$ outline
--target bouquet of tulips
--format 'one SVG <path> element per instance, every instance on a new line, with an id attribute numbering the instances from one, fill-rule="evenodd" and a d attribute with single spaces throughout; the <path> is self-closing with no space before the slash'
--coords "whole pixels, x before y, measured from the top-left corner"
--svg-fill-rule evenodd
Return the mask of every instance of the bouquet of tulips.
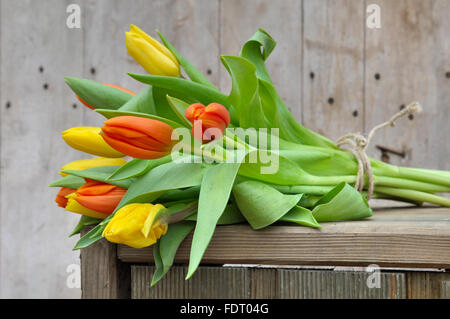
<path id="1" fill-rule="evenodd" d="M 366 197 L 391 199 L 419 204 L 425 202 L 450 207 L 450 199 L 436 194 L 450 192 L 450 172 L 393 166 L 368 157 L 364 166 L 368 168 L 361 174 L 361 164 L 355 153 L 338 148 L 335 143 L 298 123 L 279 96 L 264 64 L 275 46 L 275 41 L 264 30 L 258 30 L 243 46 L 239 56 L 223 56 L 219 57 L 233 80 L 230 94 L 221 92 L 159 33 L 162 44 L 132 24 L 126 35 L 127 52 L 150 74 L 128 74 L 133 78 L 148 85 L 137 94 L 115 85 L 67 76 L 66 82 L 84 105 L 103 115 L 106 119 L 102 127 L 75 127 L 62 132 L 63 139 L 70 147 L 99 157 L 75 161 L 64 166 L 60 173 L 63 177 L 49 186 L 61 188 L 55 201 L 67 210 L 83 215 L 71 235 L 78 234 L 86 226 L 94 227 L 76 243 L 75 249 L 84 248 L 102 239 L 139 248 L 153 245 L 156 270 L 152 284 L 160 280 L 170 268 L 179 245 L 189 233 L 193 234 L 187 278 L 191 277 L 197 268 L 217 226 L 246 222 L 256 230 L 281 222 L 317 228 L 324 222 L 366 218 L 373 214 Z"/>

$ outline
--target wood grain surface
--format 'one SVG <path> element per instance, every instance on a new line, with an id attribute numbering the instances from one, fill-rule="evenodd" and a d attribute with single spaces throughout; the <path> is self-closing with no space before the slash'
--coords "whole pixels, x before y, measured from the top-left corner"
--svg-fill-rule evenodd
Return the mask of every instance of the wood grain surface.
<path id="1" fill-rule="evenodd" d="M 373 263 L 382 266 L 444 268 L 450 268 L 450 208 L 397 208 L 377 210 L 372 218 L 359 221 L 325 223 L 321 230 L 296 226 L 271 226 L 256 232 L 246 225 L 218 226 L 202 260 L 203 264 L 263 264 L 280 265 L 284 264 L 299 265 L 357 265 L 366 266 Z M 118 245 L 118 257 L 125 262 L 153 262 L 152 248 L 135 249 L 122 245 Z M 189 258 L 191 235 L 180 246 L 175 259 L 175 263 L 187 263 Z"/>

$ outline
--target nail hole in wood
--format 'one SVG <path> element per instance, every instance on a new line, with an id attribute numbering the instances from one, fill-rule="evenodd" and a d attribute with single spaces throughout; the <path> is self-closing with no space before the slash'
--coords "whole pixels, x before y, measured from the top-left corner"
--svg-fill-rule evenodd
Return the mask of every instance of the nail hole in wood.
<path id="1" fill-rule="evenodd" d="M 388 154 L 386 152 L 382 152 L 381 157 L 381 161 L 386 162 L 384 163 L 389 163 L 389 159 L 390 159 Z"/>
<path id="2" fill-rule="evenodd" d="M 328 99 L 328 102 L 331 106 L 334 102 L 334 98 L 331 97 Z"/>
<path id="3" fill-rule="evenodd" d="M 74 110 L 75 109 L 77 108 L 77 104 L 74 103 L 72 106 Z"/>
<path id="4" fill-rule="evenodd" d="M 212 70 L 211 69 L 207 69 L 207 74 L 210 75 L 212 74 Z"/>
<path id="5" fill-rule="evenodd" d="M 43 66 L 39 66 L 39 72 L 42 73 L 43 73 L 44 69 Z"/>
<path id="6" fill-rule="evenodd" d="M 356 110 L 355 109 L 352 113 L 353 116 L 356 117 L 358 116 L 358 111 Z"/>
<path id="7" fill-rule="evenodd" d="M 402 110 L 406 107 L 405 106 L 403 103 L 402 105 L 400 105 L 399 109 Z"/>
<path id="8" fill-rule="evenodd" d="M 448 72 L 446 72 L 446 78 L 450 78 L 450 71 Z"/>
<path id="9" fill-rule="evenodd" d="M 374 76 L 376 80 L 379 80 L 381 76 L 380 75 L 379 73 L 376 73 Z"/>
<path id="10" fill-rule="evenodd" d="M 94 75 L 96 73 L 96 69 L 93 67 L 91 67 L 90 72 L 90 73 Z"/>
<path id="11" fill-rule="evenodd" d="M 409 114 L 408 116 L 409 120 L 413 120 L 414 119 L 414 115 L 413 114 Z"/>
<path id="12" fill-rule="evenodd" d="M 315 73 L 314 72 L 310 72 L 309 76 L 310 76 L 311 79 L 314 79 L 315 75 Z"/>
<path id="13" fill-rule="evenodd" d="M 7 110 L 8 109 L 11 107 L 11 103 L 8 101 L 7 101 L 5 107 L 6 105 Z"/>
<path id="14" fill-rule="evenodd" d="M 49 86 L 46 82 L 43 86 L 43 89 L 46 90 L 47 90 Z"/>

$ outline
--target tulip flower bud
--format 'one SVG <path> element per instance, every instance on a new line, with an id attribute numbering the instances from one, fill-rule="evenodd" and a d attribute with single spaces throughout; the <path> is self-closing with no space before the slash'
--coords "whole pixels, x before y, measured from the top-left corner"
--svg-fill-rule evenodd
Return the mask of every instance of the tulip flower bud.
<path id="1" fill-rule="evenodd" d="M 94 155 L 107 157 L 112 158 L 117 158 L 125 156 L 125 155 L 117 151 L 106 143 L 103 139 L 99 134 L 101 129 L 97 127 L 74 127 L 62 132 L 62 136 L 66 143 L 73 148 L 84 152 L 90 154 Z"/>
<path id="2" fill-rule="evenodd" d="M 104 218 L 113 212 L 125 194 L 127 190 L 123 188 L 97 181 L 86 179 L 87 182 L 72 194 L 67 196 L 68 200 L 66 210 L 97 218 Z"/>
<path id="3" fill-rule="evenodd" d="M 138 203 L 129 204 L 119 209 L 115 214 L 104 230 L 102 236 L 104 237 L 109 241 L 114 243 L 125 244 L 134 248 L 141 248 L 149 246 L 155 243 L 163 235 L 167 232 L 167 223 L 164 219 L 160 218 L 160 210 L 165 209 L 164 205 L 158 204 L 155 205 L 147 203 L 144 204 Z"/>
<path id="4" fill-rule="evenodd" d="M 119 166 L 123 165 L 128 162 L 121 158 L 113 158 L 97 157 L 95 158 L 86 159 L 78 160 L 74 161 L 67 164 L 62 167 L 61 170 L 84 170 L 89 168 L 107 166 Z M 67 174 L 60 172 L 60 175 L 66 176 Z"/>
<path id="5" fill-rule="evenodd" d="M 123 91 L 132 95 L 136 95 L 137 94 L 133 92 L 117 85 L 112 84 L 108 83 L 102 83 L 102 84 L 119 89 Z M 90 105 L 82 99 L 77 95 L 76 94 L 76 98 L 84 105 L 90 108 L 91 109 L 95 110 L 95 108 Z"/>
<path id="6" fill-rule="evenodd" d="M 175 142 L 171 139 L 173 128 L 169 125 L 163 122 L 157 120 L 146 118 L 131 116 L 121 116 L 112 118 L 104 122 L 101 135 L 106 142 L 112 147 L 120 152 L 133 157 L 143 159 L 153 159 L 160 158 L 169 154 Z"/>
<path id="7" fill-rule="evenodd" d="M 65 196 L 67 196 L 75 192 L 77 190 L 70 188 L 62 187 L 58 193 L 55 200 L 59 207 L 61 207 L 65 208 L 68 202 L 68 198 Z"/>
<path id="8" fill-rule="evenodd" d="M 193 123 L 193 136 L 197 139 L 203 142 L 210 141 L 213 139 L 218 138 L 217 131 L 223 135 L 226 129 L 230 123 L 230 116 L 228 111 L 223 105 L 216 103 L 212 103 L 205 107 L 205 106 L 199 103 L 196 103 L 189 106 L 185 111 L 185 115 L 188 120 Z M 201 137 L 198 131 L 196 130 L 200 131 L 197 123 L 201 120 Z"/>
<path id="9" fill-rule="evenodd" d="M 178 61 L 171 51 L 169 49 L 134 25 L 130 25 L 130 32 L 126 32 L 126 45 L 128 53 L 149 73 L 154 75 L 175 76 L 180 76 L 180 69 Z"/>

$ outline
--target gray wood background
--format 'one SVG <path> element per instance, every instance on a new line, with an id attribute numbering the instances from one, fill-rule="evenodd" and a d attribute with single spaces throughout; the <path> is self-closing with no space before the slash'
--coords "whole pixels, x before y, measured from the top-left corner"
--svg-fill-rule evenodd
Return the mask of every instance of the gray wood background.
<path id="1" fill-rule="evenodd" d="M 78 298 L 80 290 L 66 286 L 69 264 L 79 264 L 79 253 L 71 250 L 77 238 L 66 238 L 79 217 L 57 208 L 53 201 L 57 190 L 47 189 L 47 184 L 58 178 L 57 169 L 70 161 L 86 157 L 67 147 L 60 136 L 60 132 L 69 127 L 85 125 L 101 126 L 101 118 L 80 104 L 63 81 L 65 74 L 117 84 L 138 92 L 143 86 L 128 77 L 124 72 L 145 72 L 125 52 L 124 33 L 132 22 L 155 37 L 154 29 L 158 29 L 188 58 L 226 93 L 230 87 L 228 76 L 218 58 L 218 54 L 238 54 L 240 45 L 260 27 L 266 29 L 279 43 L 268 62 L 275 84 L 295 116 L 307 126 L 334 139 L 350 131 L 366 132 L 375 125 L 387 119 L 403 105 L 417 99 L 424 107 L 424 112 L 402 121 L 395 127 L 378 133 L 370 150 L 372 157 L 380 158 L 381 152 L 374 148 L 376 144 L 405 152 L 405 158 L 390 154 L 390 163 L 440 169 L 450 169 L 449 117 L 450 101 L 450 0 L 444 0 L 201 0 L 100 0 L 0 0 L 0 113 L 1 117 L 0 172 L 0 297 Z M 72 2 L 81 6 L 81 29 L 66 28 L 66 8 Z M 381 7 L 381 29 L 366 28 L 366 6 L 373 3 Z"/>

